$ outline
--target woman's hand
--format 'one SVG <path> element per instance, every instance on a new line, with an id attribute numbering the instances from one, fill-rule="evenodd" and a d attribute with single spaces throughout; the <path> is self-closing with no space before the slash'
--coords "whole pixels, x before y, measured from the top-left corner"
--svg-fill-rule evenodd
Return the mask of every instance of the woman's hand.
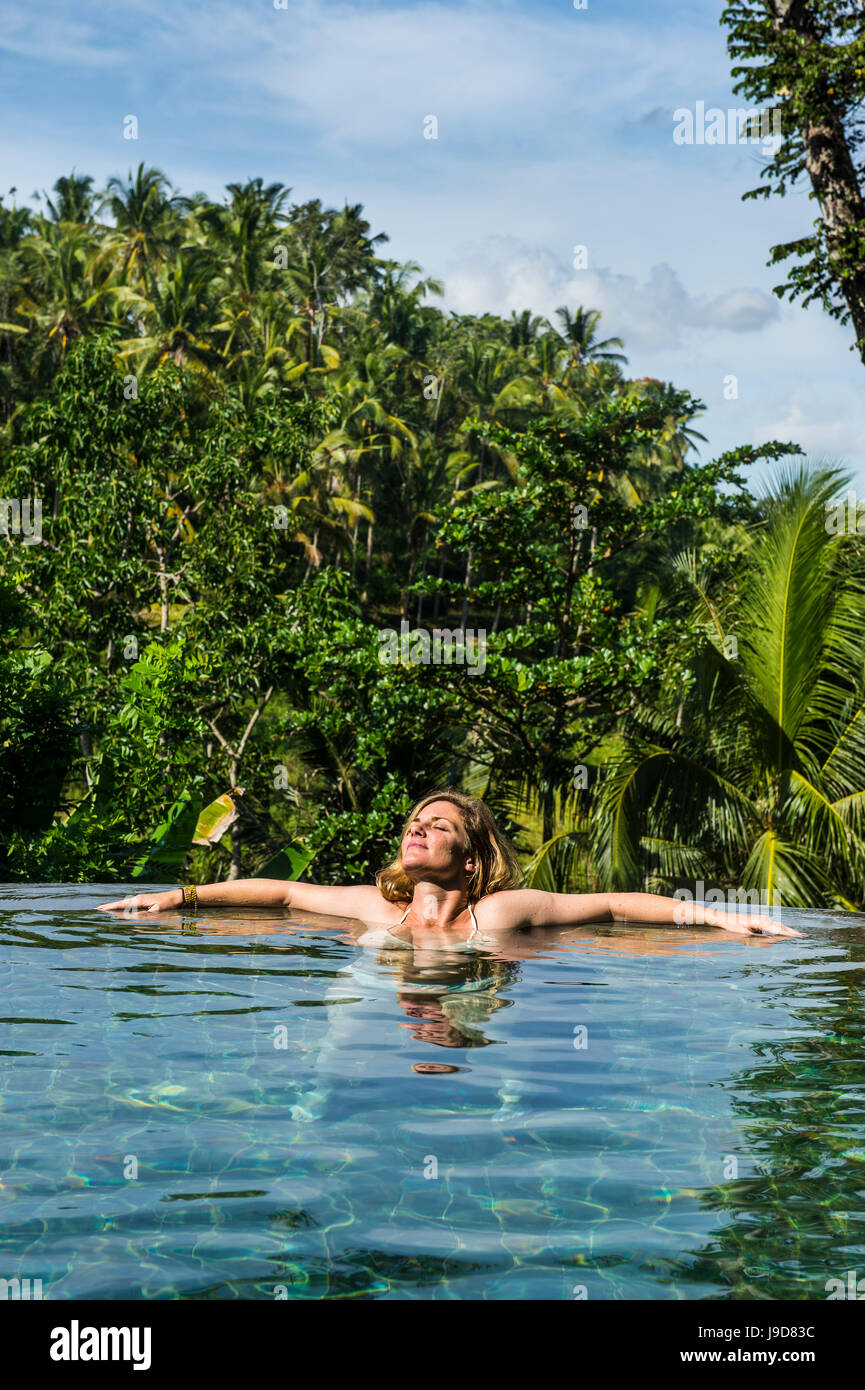
<path id="1" fill-rule="evenodd" d="M 181 907 L 183 903 L 183 889 L 177 888 L 165 892 L 153 894 L 140 894 L 105 904 L 99 904 L 97 910 L 102 911 L 145 912 L 152 914 Z"/>
<path id="2" fill-rule="evenodd" d="M 803 934 L 767 916 L 722 914 L 718 916 L 724 918 L 716 924 L 726 930 L 741 934 L 757 934 L 774 935 L 788 937 L 801 937 Z"/>

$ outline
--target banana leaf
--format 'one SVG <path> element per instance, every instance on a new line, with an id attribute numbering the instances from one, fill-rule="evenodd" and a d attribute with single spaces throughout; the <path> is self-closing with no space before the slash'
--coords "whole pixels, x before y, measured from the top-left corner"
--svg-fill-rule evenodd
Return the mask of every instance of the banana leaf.
<path id="1" fill-rule="evenodd" d="M 202 806 L 202 796 L 185 792 L 169 809 L 167 820 L 154 831 L 151 845 L 132 870 L 131 877 L 137 878 L 154 875 L 158 869 L 163 877 L 178 873 L 183 862 L 190 849 Z"/>
<path id="2" fill-rule="evenodd" d="M 262 866 L 254 877 L 282 879 L 288 881 L 298 881 L 315 857 L 315 851 L 310 851 L 298 841 L 292 841 Z"/>
<path id="3" fill-rule="evenodd" d="M 192 840 L 193 844 L 208 847 L 217 843 L 228 828 L 237 818 L 239 813 L 235 801 L 229 793 L 225 793 L 203 809 L 199 817 Z M 235 795 L 243 795 L 244 788 L 236 788 Z"/>

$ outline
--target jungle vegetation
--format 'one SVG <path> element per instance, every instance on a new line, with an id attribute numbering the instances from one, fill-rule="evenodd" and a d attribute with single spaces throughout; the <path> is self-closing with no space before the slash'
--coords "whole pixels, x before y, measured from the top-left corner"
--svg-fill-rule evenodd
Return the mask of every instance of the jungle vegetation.
<path id="1" fill-rule="evenodd" d="M 179 194 L 160 170 L 143 166 L 102 189 L 73 171 L 34 210 L 0 202 L 0 633 L 0 879 L 200 881 L 256 873 L 287 848 L 284 864 L 324 882 L 372 881 L 415 798 L 445 784 L 485 797 L 516 842 L 529 882 L 544 888 L 672 890 L 695 883 L 766 891 L 769 902 L 862 908 L 865 901 L 864 587 L 861 535 L 826 520 L 849 475 L 833 465 L 807 463 L 793 441 L 752 441 L 707 461 L 698 422 L 704 404 L 670 382 L 628 376 L 623 341 L 605 336 L 591 307 L 563 304 L 551 323 L 534 314 L 459 316 L 437 306 L 443 289 L 414 263 L 398 264 L 358 207 L 292 203 L 290 188 L 256 179 L 228 186 L 223 202 Z M 425 661 L 418 632 L 456 634 L 451 661 Z M 397 661 L 382 661 L 382 633 L 408 633 Z M 759 462 L 768 481 L 758 497 L 746 488 L 741 469 Z M 481 643 L 484 660 L 471 665 L 459 635 Z"/>

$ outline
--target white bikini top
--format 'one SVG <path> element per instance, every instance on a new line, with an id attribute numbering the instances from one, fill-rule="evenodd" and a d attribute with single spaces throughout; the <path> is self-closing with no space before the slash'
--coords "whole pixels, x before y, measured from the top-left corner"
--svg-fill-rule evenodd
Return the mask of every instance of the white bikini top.
<path id="1" fill-rule="evenodd" d="M 472 931 L 466 941 L 471 940 L 478 930 L 478 926 L 471 903 L 468 903 L 468 909 L 473 925 Z M 411 909 L 412 903 L 409 903 L 398 925 L 402 925 Z"/>
<path id="2" fill-rule="evenodd" d="M 468 907 L 473 926 L 470 936 L 463 941 L 457 941 L 438 949 L 453 950 L 472 950 L 494 948 L 498 945 L 497 941 L 486 938 L 480 933 L 478 925 L 471 903 Z M 363 945 L 390 946 L 413 949 L 413 943 L 395 935 L 386 928 L 372 928 L 359 938 L 359 943 Z M 402 925 L 408 915 L 412 905 L 410 902 L 398 924 Z M 472 941 L 476 936 L 478 941 Z"/>

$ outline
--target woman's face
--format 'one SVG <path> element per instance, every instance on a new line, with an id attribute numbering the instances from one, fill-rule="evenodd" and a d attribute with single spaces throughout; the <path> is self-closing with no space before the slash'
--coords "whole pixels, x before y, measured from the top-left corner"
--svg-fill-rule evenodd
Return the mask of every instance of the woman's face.
<path id="1" fill-rule="evenodd" d="M 410 824 L 403 838 L 401 850 L 402 865 L 405 872 L 417 871 L 419 876 L 436 878 L 443 874 L 452 874 L 459 868 L 467 868 L 467 872 L 472 872 L 474 865 L 470 849 L 466 847 L 465 829 L 458 808 L 448 801 L 434 801 L 421 808 Z"/>

